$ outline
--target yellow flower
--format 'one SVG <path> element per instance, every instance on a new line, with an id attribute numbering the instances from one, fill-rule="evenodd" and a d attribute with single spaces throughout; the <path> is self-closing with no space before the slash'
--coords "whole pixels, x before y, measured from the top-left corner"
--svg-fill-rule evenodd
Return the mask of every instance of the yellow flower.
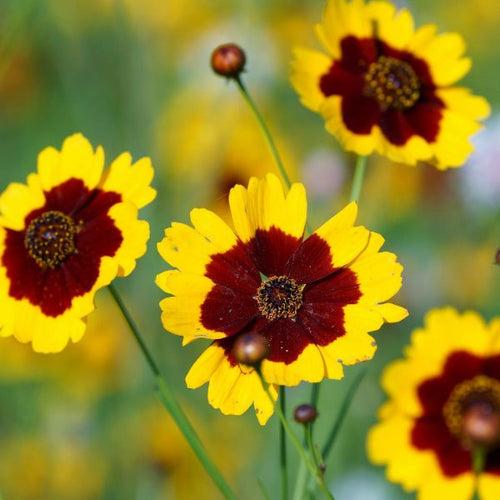
<path id="1" fill-rule="evenodd" d="M 400 483 L 408 491 L 418 491 L 419 500 L 440 500 L 446 498 L 457 500 L 468 500 L 473 496 L 474 478 L 471 453 L 477 446 L 486 451 L 484 472 L 480 473 L 479 484 L 480 498 L 495 500 L 500 496 L 500 318 L 494 319 L 488 326 L 476 312 L 460 314 L 452 308 L 431 310 L 427 315 L 424 328 L 415 331 L 404 359 L 395 362 L 386 369 L 382 383 L 390 399 L 379 411 L 380 422 L 369 432 L 367 448 L 373 463 L 387 465 L 387 476 L 391 481 Z"/>
<path id="2" fill-rule="evenodd" d="M 166 271 L 157 276 L 157 284 L 171 296 L 161 302 L 163 324 L 166 330 L 183 337 L 184 344 L 201 337 L 214 341 L 195 363 L 186 377 L 188 387 L 195 388 L 209 382 L 208 397 L 211 405 L 226 414 L 242 414 L 253 404 L 260 422 L 265 424 L 273 409 L 254 370 L 237 364 L 232 354 L 232 346 L 240 334 L 250 331 L 259 331 L 270 343 L 270 354 L 262 365 L 263 376 L 271 384 L 293 386 L 303 381 L 317 382 L 325 378 L 340 379 L 343 375 L 343 366 L 371 359 L 377 346 L 368 332 L 379 330 L 384 321 L 396 322 L 407 316 L 407 310 L 386 302 L 400 289 L 402 268 L 393 253 L 379 252 L 384 241 L 382 237 L 355 223 L 357 208 L 355 203 L 350 204 L 305 240 L 303 238 L 307 207 L 305 188 L 302 184 L 294 183 L 286 196 L 276 175 L 269 174 L 263 179 L 251 178 L 247 188 L 237 184 L 230 192 L 229 199 L 234 231 L 214 213 L 204 209 L 194 209 L 191 213 L 192 226 L 173 222 L 158 247 L 160 254 L 175 270 Z"/>
<path id="3" fill-rule="evenodd" d="M 26 184 L 11 183 L 0 197 L 0 337 L 14 335 L 20 342 L 31 342 L 34 350 L 40 352 L 60 352 L 70 341 L 78 343 L 85 331 L 84 318 L 94 309 L 94 296 L 97 290 L 109 284 L 116 276 L 128 276 L 135 267 L 136 259 L 145 254 L 149 231 L 148 223 L 137 219 L 138 209 L 152 201 L 156 193 L 149 185 L 153 176 L 153 170 L 149 159 L 144 158 L 133 164 L 130 154 L 124 153 L 115 159 L 108 170 L 104 172 L 104 152 L 100 146 L 95 150 L 81 134 L 75 134 L 64 141 L 61 152 L 49 146 L 38 155 L 38 171 L 29 175 Z"/>
<path id="4" fill-rule="evenodd" d="M 397 12 L 393 5 L 384 1 L 374 1 L 367 3 L 363 0 L 329 0 L 322 22 L 317 27 L 317 35 L 329 55 L 305 49 L 296 49 L 292 73 L 292 82 L 299 94 L 304 105 L 324 117 L 328 131 L 337 137 L 346 149 L 361 155 L 368 155 L 377 152 L 393 160 L 414 165 L 421 160 L 432 162 L 439 169 L 461 166 L 473 150 L 469 137 L 480 129 L 479 120 L 489 116 L 489 106 L 485 99 L 472 95 L 467 89 L 452 86 L 470 70 L 471 60 L 463 56 L 465 45 L 462 37 L 454 33 L 436 34 L 436 25 L 426 25 L 416 30 L 410 12 L 404 9 Z"/>

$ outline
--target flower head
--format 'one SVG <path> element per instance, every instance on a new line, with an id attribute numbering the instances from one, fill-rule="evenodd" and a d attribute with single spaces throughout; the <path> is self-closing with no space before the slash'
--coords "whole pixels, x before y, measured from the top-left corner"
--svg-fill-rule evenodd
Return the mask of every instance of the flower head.
<path id="1" fill-rule="evenodd" d="M 129 153 L 123 153 L 104 171 L 104 152 L 100 146 L 95 150 L 81 134 L 75 134 L 64 141 L 61 152 L 49 146 L 39 154 L 37 172 L 29 175 L 26 184 L 11 183 L 0 197 L 0 336 L 14 335 L 20 342 L 31 342 L 36 352 L 59 352 L 71 341 L 78 342 L 86 331 L 84 319 L 93 309 L 94 295 L 98 289 L 107 285 L 117 276 L 126 276 L 134 270 L 136 259 L 145 254 L 149 231 L 148 223 L 137 219 L 137 210 L 152 201 L 156 193 L 149 185 L 154 175 L 150 160 L 145 158 L 133 164 Z"/>
<path id="2" fill-rule="evenodd" d="M 267 339 L 269 350 L 261 365 L 262 373 L 268 384 L 293 386 L 303 381 L 317 382 L 325 378 L 338 379 L 343 377 L 343 366 L 370 359 L 376 350 L 375 342 L 368 332 L 378 330 L 385 321 L 396 322 L 408 315 L 403 308 L 386 303 L 400 288 L 402 267 L 394 254 L 379 251 L 384 241 L 382 237 L 355 223 L 358 208 L 353 202 L 307 238 L 303 239 L 307 208 L 306 194 L 303 184 L 294 184 L 286 196 L 278 177 L 269 174 L 263 179 L 251 178 L 247 188 L 238 184 L 231 190 L 229 199 L 234 231 L 212 212 L 195 208 L 191 213 L 191 225 L 175 223 L 165 231 L 165 237 L 158 247 L 160 254 L 175 270 L 165 271 L 157 277 L 157 284 L 171 296 L 161 302 L 163 324 L 166 330 L 183 337 L 184 344 L 200 337 L 214 341 L 195 363 L 185 379 L 189 387 L 195 388 L 209 382 L 209 402 L 224 413 L 241 414 L 253 403 L 260 421 L 264 424 L 272 412 L 272 406 L 254 369 L 238 363 L 232 353 L 234 342 L 247 332 L 256 332 Z"/>
<path id="3" fill-rule="evenodd" d="M 382 383 L 390 398 L 380 411 L 380 422 L 371 430 L 368 440 L 368 452 L 373 462 L 387 465 L 388 479 L 402 484 L 406 490 L 418 490 L 419 498 L 452 498 L 458 500 L 471 498 L 475 482 L 472 456 L 477 449 L 486 452 L 485 465 L 479 479 L 480 498 L 497 498 L 500 486 L 500 318 L 494 319 L 488 326 L 476 312 L 460 314 L 452 308 L 431 310 L 426 317 L 424 328 L 415 331 L 404 359 L 395 362 L 386 369 Z"/>
<path id="4" fill-rule="evenodd" d="M 344 0 L 329 0 L 322 21 L 317 27 L 317 35 L 328 54 L 304 49 L 296 49 L 292 73 L 292 82 L 299 94 L 304 105 L 325 117 L 327 130 L 337 137 L 346 149 L 365 156 L 377 151 L 395 161 L 412 164 L 422 160 L 431 162 L 441 169 L 461 166 L 474 149 L 468 140 L 480 127 L 478 121 L 489 115 L 489 106 L 483 98 L 471 95 L 467 89 L 452 86 L 470 70 L 471 60 L 463 56 L 465 46 L 461 36 L 453 33 L 437 34 L 435 25 L 426 25 L 416 30 L 410 12 L 404 9 L 397 12 L 394 6 L 386 1 Z"/>

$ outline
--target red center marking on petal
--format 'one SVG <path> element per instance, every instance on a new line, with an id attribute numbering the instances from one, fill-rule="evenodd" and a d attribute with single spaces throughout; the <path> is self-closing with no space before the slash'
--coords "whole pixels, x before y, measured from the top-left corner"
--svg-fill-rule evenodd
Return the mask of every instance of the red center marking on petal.
<path id="1" fill-rule="evenodd" d="M 230 362 L 235 363 L 231 351 L 235 338 L 242 332 L 258 331 L 268 340 L 270 351 L 267 359 L 288 364 L 293 363 L 309 344 L 325 346 L 345 334 L 344 319 L 344 305 L 358 303 L 361 294 L 355 273 L 348 268 L 334 269 L 331 262 L 330 246 L 317 235 L 310 236 L 301 246 L 299 241 L 283 243 L 287 238 L 280 239 L 279 233 L 274 227 L 267 235 L 261 230 L 258 242 L 252 241 L 246 246 L 248 254 L 254 258 L 248 263 L 253 279 L 249 282 L 242 271 L 237 272 L 244 278 L 242 283 L 229 279 L 230 272 L 226 270 L 225 286 L 216 284 L 202 306 L 202 322 L 205 327 L 226 333 L 230 337 L 216 342 L 224 348 Z M 253 261 L 257 262 L 262 268 L 286 270 L 286 272 L 261 283 Z M 207 275 L 219 284 L 223 277 L 220 273 L 222 266 L 217 266 L 218 273 L 214 273 L 210 263 Z M 235 260 L 235 248 L 225 254 L 217 256 L 216 260 L 223 259 L 226 265 Z M 254 253 L 268 248 L 272 256 Z M 273 239 L 278 235 L 278 245 L 272 248 Z M 236 262 L 243 262 L 241 257 Z"/>
<path id="2" fill-rule="evenodd" d="M 70 308 L 73 299 L 90 291 L 98 278 L 101 260 L 105 256 L 114 256 L 123 241 L 122 234 L 107 213 L 112 206 L 121 201 L 121 196 L 116 193 L 97 190 L 88 190 L 81 180 L 71 179 L 45 193 L 46 202 L 44 206 L 31 212 L 26 218 L 26 229 L 22 231 L 6 230 L 5 249 L 1 259 L 10 283 L 8 295 L 17 300 L 27 299 L 32 305 L 39 306 L 44 315 L 54 317 L 58 316 Z M 72 232 L 70 222 L 75 225 Z"/>

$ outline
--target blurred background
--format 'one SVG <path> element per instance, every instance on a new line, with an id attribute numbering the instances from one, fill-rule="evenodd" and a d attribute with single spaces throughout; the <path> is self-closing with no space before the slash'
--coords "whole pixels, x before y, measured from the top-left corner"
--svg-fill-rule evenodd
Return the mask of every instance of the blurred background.
<path id="1" fill-rule="evenodd" d="M 251 114 L 232 85 L 212 75 L 208 63 L 211 50 L 219 43 L 233 41 L 245 47 L 248 57 L 246 81 L 268 121 L 294 179 L 302 179 L 308 187 L 312 226 L 319 223 L 346 204 L 352 175 L 353 158 L 343 153 L 324 130 L 322 120 L 302 107 L 288 81 L 291 48 L 300 43 L 314 47 L 313 24 L 321 18 L 322 0 L 0 0 L 0 189 L 35 169 L 37 153 L 48 144 L 59 147 L 66 136 L 80 130 L 96 145 L 103 144 L 108 161 L 127 149 L 137 158 L 148 154 L 154 161 L 159 198 L 144 214 L 153 223 L 149 252 L 130 279 L 117 284 L 214 458 L 245 500 L 258 498 L 257 476 L 276 494 L 278 489 L 277 418 L 261 429 L 252 412 L 242 417 L 224 417 L 207 405 L 206 389 L 186 390 L 183 380 L 190 365 L 205 346 L 201 342 L 182 349 L 179 338 L 166 334 L 160 326 L 158 302 L 161 296 L 152 279 L 164 266 L 154 246 L 172 220 L 186 221 L 190 207 L 206 206 L 227 217 L 227 193 L 232 185 L 275 168 Z M 219 498 L 216 492 L 152 392 L 152 380 L 128 330 L 107 292 L 102 290 L 83 340 L 57 355 L 37 355 L 11 339 L 0 339 L 0 492 L 2 500 L 135 500 Z M 388 249 L 397 253 L 405 267 L 404 286 L 397 300 L 412 312 L 407 320 L 376 333 L 379 349 L 357 394 L 327 468 L 336 499 L 357 498 L 365 500 L 413 498 L 384 480 L 384 471 L 367 463 L 364 440 L 384 397 L 377 382 L 385 364 L 400 356 L 412 329 L 421 323 L 425 309 L 448 304 L 480 310 L 488 319 L 499 313 L 500 269 L 492 264 L 500 241 L 500 115 L 495 111 L 476 141 L 478 150 L 463 169 L 442 173 L 429 166 L 408 167 L 372 157 L 361 199 L 360 221 L 386 237 Z M 460 31 L 466 39 L 475 66 L 464 83 L 489 99 L 496 111 L 500 103 L 499 1 L 493 0 L 418 0 L 397 3 L 410 7 L 419 23 L 436 22 L 442 31 Z M 345 382 L 324 382 L 321 394 L 317 435 L 320 441 L 331 427 L 344 393 L 360 367 L 347 368 Z M 310 388 L 305 385 L 289 390 L 289 412 L 308 397 Z"/>

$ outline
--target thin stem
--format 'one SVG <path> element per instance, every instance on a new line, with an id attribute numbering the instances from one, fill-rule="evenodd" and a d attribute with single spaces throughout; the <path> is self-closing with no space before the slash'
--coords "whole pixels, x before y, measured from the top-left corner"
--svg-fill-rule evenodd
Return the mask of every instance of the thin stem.
<path id="1" fill-rule="evenodd" d="M 294 493 L 292 499 L 295 500 L 303 500 L 305 496 L 304 493 L 307 485 L 308 473 L 307 467 L 304 461 L 300 461 L 299 470 L 297 476 L 297 478 L 294 489 Z"/>
<path id="2" fill-rule="evenodd" d="M 319 397 L 321 385 L 321 382 L 316 383 L 312 384 L 311 393 L 310 403 L 313 407 L 317 408 Z"/>
<path id="3" fill-rule="evenodd" d="M 354 201 L 359 202 L 362 187 L 365 174 L 368 157 L 366 156 L 358 156 L 356 162 L 355 169 L 350 197 L 350 201 Z"/>
<path id="4" fill-rule="evenodd" d="M 345 418 L 358 388 L 366 373 L 367 369 L 365 368 L 359 372 L 351 384 L 342 402 L 339 413 L 329 434 L 321 454 L 325 462 L 335 442 L 337 436 L 343 424 Z"/>
<path id="5" fill-rule="evenodd" d="M 473 468 L 475 476 L 475 482 L 474 489 L 473 500 L 480 500 L 479 484 L 479 480 L 480 476 L 484 469 L 486 456 L 485 450 L 481 446 L 474 449 L 472 454 Z"/>
<path id="6" fill-rule="evenodd" d="M 141 335 L 138 327 L 131 315 L 114 285 L 115 284 L 110 284 L 108 287 L 109 292 L 118 306 L 136 340 L 149 366 L 155 377 L 161 377 L 161 371 L 144 341 Z"/>
<path id="7" fill-rule="evenodd" d="M 291 182 L 273 138 L 266 123 L 255 102 L 240 78 L 238 76 L 235 80 L 238 87 L 243 97 L 253 112 L 257 120 L 268 145 L 280 174 L 289 189 L 291 185 Z"/>
<path id="8" fill-rule="evenodd" d="M 288 500 L 288 482 L 287 459 L 287 450 L 286 435 L 284 427 L 280 421 L 279 439 L 280 445 L 280 458 L 281 480 L 281 495 L 283 500 Z M 284 386 L 279 386 L 279 399 L 280 409 L 283 414 L 286 415 L 286 391 Z"/>
<path id="9" fill-rule="evenodd" d="M 308 448 L 310 453 L 313 458 L 316 468 L 321 472 L 322 459 L 319 455 L 319 453 L 314 444 L 313 438 L 313 434 L 312 430 L 313 430 L 312 424 L 306 424 L 306 436 Z"/>
<path id="10" fill-rule="evenodd" d="M 143 339 L 139 329 L 114 285 L 110 284 L 108 288 L 136 340 L 143 355 L 154 376 L 155 383 L 159 398 L 163 405 L 170 414 L 206 471 L 212 479 L 225 499 L 228 500 L 236 500 L 236 496 L 224 479 L 218 469 L 209 457 L 201 441 L 175 397 L 173 392 L 166 382 L 159 367 Z"/>
<path id="11" fill-rule="evenodd" d="M 293 431 L 283 413 L 280 405 L 276 405 L 277 413 L 283 427 L 290 441 L 296 449 L 302 459 L 305 463 L 311 474 L 315 478 L 317 483 L 325 497 L 330 500 L 335 500 L 329 491 L 324 482 L 321 472 L 315 467 L 314 463 L 309 455 L 302 446 L 300 440 Z M 274 401 L 269 391 L 269 386 L 258 369 L 256 371 L 260 378 L 263 387 L 270 400 L 274 405 Z"/>

